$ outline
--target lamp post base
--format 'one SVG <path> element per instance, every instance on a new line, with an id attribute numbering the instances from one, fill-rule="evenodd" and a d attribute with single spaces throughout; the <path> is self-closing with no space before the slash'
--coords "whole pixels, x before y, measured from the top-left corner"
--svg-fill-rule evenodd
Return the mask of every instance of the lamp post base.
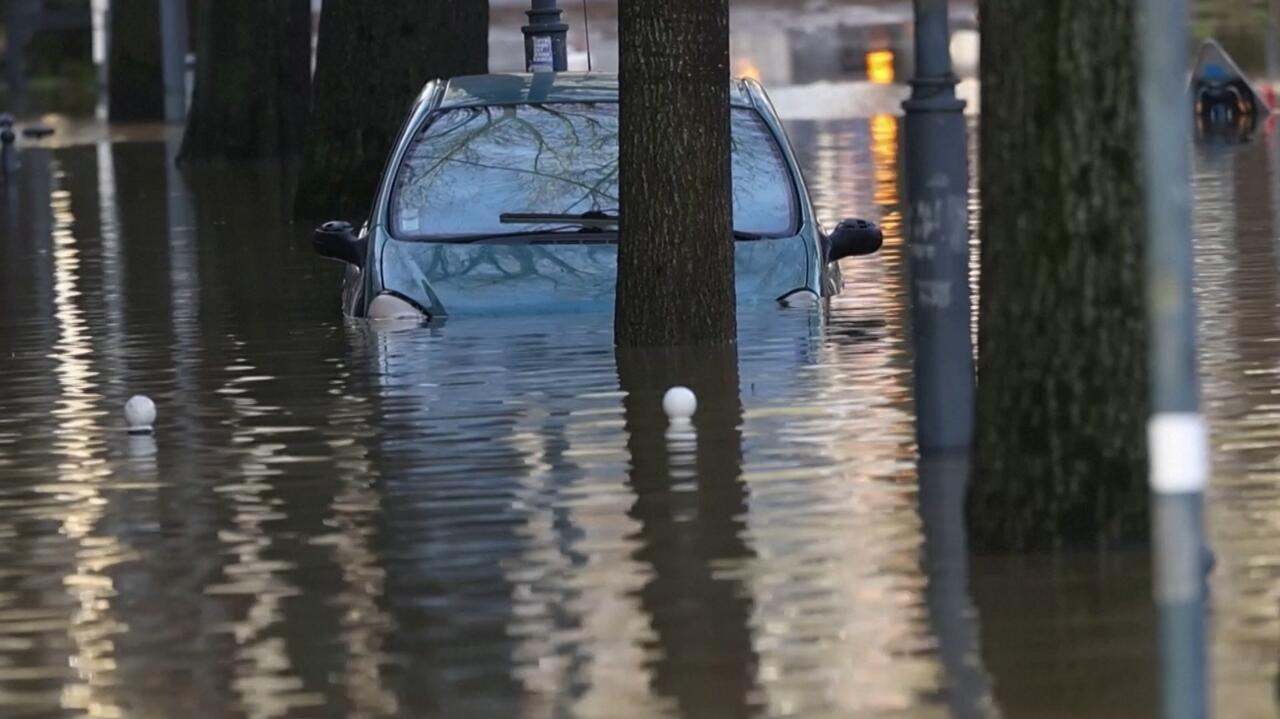
<path id="1" fill-rule="evenodd" d="M 548 7 L 536 6 L 526 12 L 530 22 L 522 28 L 525 38 L 526 69 L 530 72 L 559 72 L 567 70 L 567 34 L 569 26 L 562 21 L 562 10 L 553 3 Z"/>

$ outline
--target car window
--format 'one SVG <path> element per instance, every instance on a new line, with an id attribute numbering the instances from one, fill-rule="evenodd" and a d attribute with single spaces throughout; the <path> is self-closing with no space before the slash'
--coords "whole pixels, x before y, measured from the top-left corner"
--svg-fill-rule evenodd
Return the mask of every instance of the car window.
<path id="1" fill-rule="evenodd" d="M 618 212 L 618 107 L 617 103 L 562 104 L 471 107 L 440 112 L 413 140 L 396 178 L 392 196 L 392 232 L 399 239 L 428 239 L 432 237 L 506 234 L 551 228 L 556 225 L 503 224 L 499 216 L 505 213 L 576 214 L 592 211 Z M 737 231 L 770 236 L 792 235 L 796 228 L 796 198 L 790 172 L 775 138 L 757 112 L 744 108 L 732 109 L 734 224 Z"/>

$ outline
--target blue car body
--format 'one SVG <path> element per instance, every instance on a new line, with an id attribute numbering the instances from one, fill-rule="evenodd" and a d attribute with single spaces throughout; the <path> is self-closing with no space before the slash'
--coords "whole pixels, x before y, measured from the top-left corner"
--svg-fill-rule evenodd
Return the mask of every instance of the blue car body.
<path id="1" fill-rule="evenodd" d="M 405 181 L 396 179 L 413 167 L 414 141 L 439 119 L 459 110 L 496 112 L 528 106 L 543 108 L 598 106 L 618 103 L 617 75 L 594 73 L 503 74 L 463 77 L 428 83 L 417 99 L 391 153 L 368 221 L 359 233 L 361 251 L 368 253 L 363 263 L 349 265 L 343 288 L 344 312 L 355 317 L 367 316 L 372 300 L 384 295 L 411 305 L 429 317 L 534 313 L 568 313 L 612 310 L 617 268 L 616 232 L 589 235 L 495 238 L 483 241 L 465 241 L 449 236 L 408 237 L 405 228 L 432 224 L 430 212 L 414 217 L 412 202 L 403 198 Z M 735 112 L 754 113 L 774 140 L 789 179 L 795 222 L 783 231 L 734 242 L 737 295 L 740 304 L 773 303 L 799 297 L 816 298 L 837 294 L 843 286 L 838 264 L 828 261 L 828 240 L 818 222 L 793 151 L 778 116 L 762 87 L 753 80 L 734 80 L 730 99 Z M 442 187 L 440 192 L 450 193 L 458 188 Z"/>

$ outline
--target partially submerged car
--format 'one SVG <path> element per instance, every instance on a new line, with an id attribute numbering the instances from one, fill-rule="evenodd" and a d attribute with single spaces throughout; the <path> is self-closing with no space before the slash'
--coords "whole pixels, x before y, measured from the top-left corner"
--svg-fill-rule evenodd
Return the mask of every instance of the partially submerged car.
<path id="1" fill-rule="evenodd" d="M 358 234 L 348 222 L 329 222 L 316 231 L 313 244 L 320 255 L 348 263 L 342 294 L 344 311 L 355 317 L 392 318 L 587 311 L 612 307 L 616 281 L 618 231 L 620 219 L 618 180 L 618 83 L 615 75 L 594 73 L 474 75 L 429 83 L 420 95 L 392 151 L 368 221 Z M 761 86 L 752 80 L 735 80 L 731 87 L 732 149 L 736 287 L 739 304 L 788 302 L 834 295 L 842 288 L 838 259 L 877 252 L 883 240 L 878 226 L 862 220 L 846 220 L 829 235 L 820 227 L 794 155 L 778 117 Z"/>
<path id="2" fill-rule="evenodd" d="M 1248 140 L 1272 112 L 1270 107 L 1237 64 L 1217 41 L 1210 39 L 1204 42 L 1191 77 L 1190 92 L 1194 105 L 1194 120 L 1197 136 L 1203 140 L 1217 140 L 1227 142 L 1243 142 Z"/>

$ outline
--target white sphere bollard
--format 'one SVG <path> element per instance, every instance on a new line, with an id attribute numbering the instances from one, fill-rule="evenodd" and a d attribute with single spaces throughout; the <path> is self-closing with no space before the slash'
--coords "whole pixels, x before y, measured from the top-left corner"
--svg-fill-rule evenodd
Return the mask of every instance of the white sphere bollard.
<path id="1" fill-rule="evenodd" d="M 678 386 L 668 390 L 663 399 L 663 408 L 670 421 L 674 423 L 688 423 L 696 412 L 697 406 L 697 397 L 689 388 Z"/>
<path id="2" fill-rule="evenodd" d="M 136 395 L 129 399 L 125 405 L 124 412 L 130 434 L 152 434 L 157 414 L 156 406 L 151 399 L 143 395 Z"/>

